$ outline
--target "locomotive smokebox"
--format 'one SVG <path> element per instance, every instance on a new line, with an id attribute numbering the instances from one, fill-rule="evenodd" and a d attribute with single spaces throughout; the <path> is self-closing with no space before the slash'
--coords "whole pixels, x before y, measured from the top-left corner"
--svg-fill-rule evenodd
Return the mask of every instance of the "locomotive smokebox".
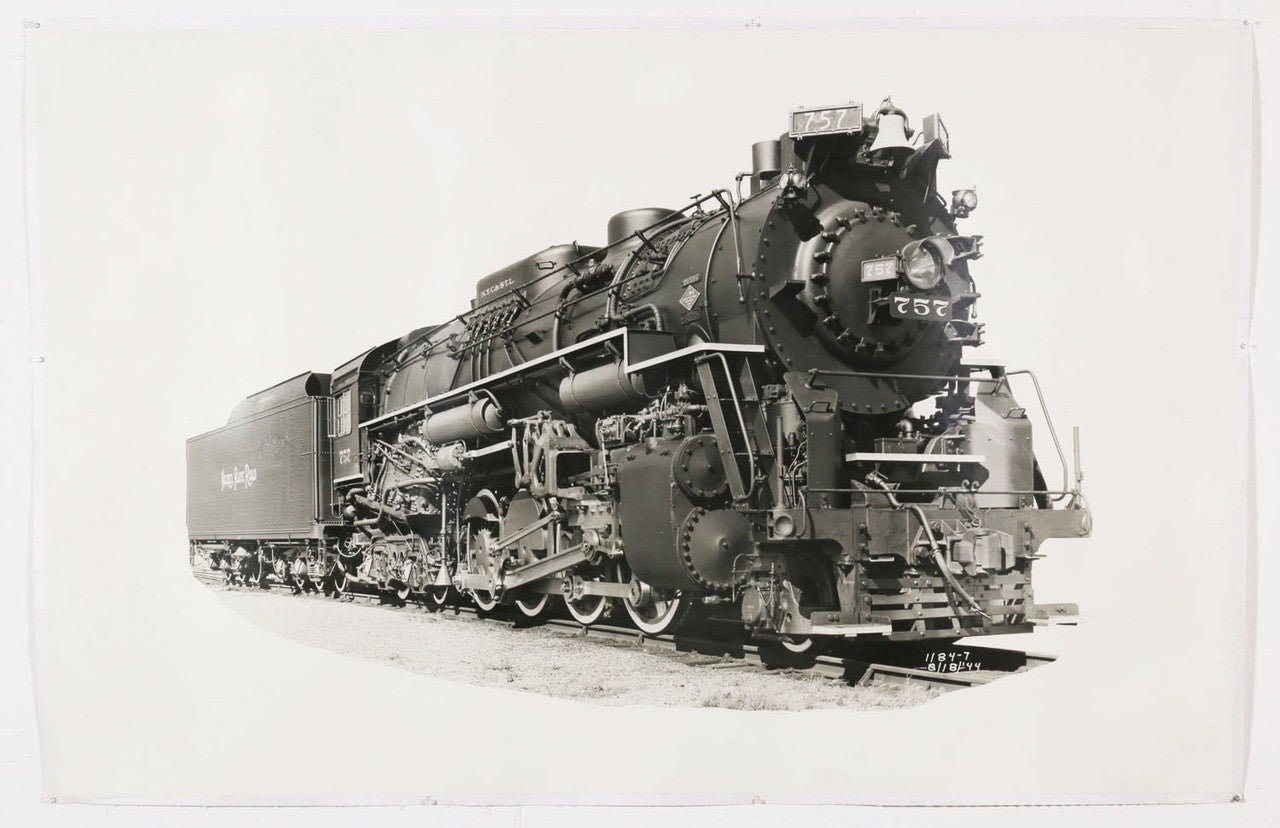
<path id="1" fill-rule="evenodd" d="M 767 183 L 781 173 L 781 142 L 775 139 L 756 142 L 752 147 L 752 190 L 753 194 L 764 188 Z"/>
<path id="2" fill-rule="evenodd" d="M 645 230 L 667 218 L 676 215 L 677 211 L 664 208 L 639 208 L 622 212 L 615 215 L 609 220 L 607 233 L 609 245 L 617 244 L 637 232 Z"/>

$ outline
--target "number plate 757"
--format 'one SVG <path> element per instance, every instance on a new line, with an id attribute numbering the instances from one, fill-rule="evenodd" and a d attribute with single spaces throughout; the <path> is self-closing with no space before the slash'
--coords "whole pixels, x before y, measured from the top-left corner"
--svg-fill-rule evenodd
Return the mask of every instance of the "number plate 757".
<path id="1" fill-rule="evenodd" d="M 931 321 L 949 321 L 951 317 L 951 300 L 927 296 L 912 295 L 899 292 L 894 292 L 890 297 L 889 307 L 891 316 L 898 318 Z"/>

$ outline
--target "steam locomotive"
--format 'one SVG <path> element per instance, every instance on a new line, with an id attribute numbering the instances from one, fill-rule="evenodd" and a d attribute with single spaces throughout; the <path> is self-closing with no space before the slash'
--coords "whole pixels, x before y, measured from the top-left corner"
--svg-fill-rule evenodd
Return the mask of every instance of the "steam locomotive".
<path id="1" fill-rule="evenodd" d="M 1031 573 L 1045 539 L 1091 534 L 1076 450 L 1074 480 L 1050 422 L 1063 482 L 1050 489 L 1033 451 L 1031 420 L 1012 392 L 1019 376 L 1044 400 L 1033 374 L 964 359 L 983 339 L 971 264 L 982 256 L 982 238 L 956 229 L 978 204 L 973 189 L 939 195 L 936 170 L 950 154 L 947 128 L 935 113 L 913 129 L 905 112 L 887 100 L 867 112 L 857 103 L 794 110 L 785 135 L 753 145 L 753 171 L 679 209 L 635 209 L 611 217 L 605 246 L 555 245 L 480 279 L 469 310 L 370 349 L 327 374 L 307 372 L 245 399 L 224 427 L 188 440 L 188 522 L 192 565 L 229 571 L 251 559 L 261 576 L 321 585 L 328 594 L 372 589 L 437 608 L 455 600 L 532 617 L 564 610 L 584 626 L 624 615 L 644 634 L 670 633 L 694 615 L 730 618 L 777 658 L 818 651 L 827 643 L 863 637 L 898 642 L 1020 632 L 1075 611 L 1034 602 Z"/>

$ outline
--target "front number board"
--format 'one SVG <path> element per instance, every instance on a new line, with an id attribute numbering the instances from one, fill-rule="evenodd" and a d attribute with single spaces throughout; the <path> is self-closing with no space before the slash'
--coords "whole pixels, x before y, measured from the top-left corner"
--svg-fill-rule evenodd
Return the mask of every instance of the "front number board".
<path id="1" fill-rule="evenodd" d="M 844 134 L 858 132 L 862 130 L 862 104 L 854 103 L 845 105 L 817 108 L 795 110 L 791 113 L 789 134 L 793 139 L 828 134 Z"/>
<path id="2" fill-rule="evenodd" d="M 951 317 L 951 303 L 949 299 L 945 299 L 926 296 L 917 296 L 899 292 L 894 292 L 890 297 L 889 308 L 891 316 L 902 319 L 910 319 L 926 321 L 949 321 Z"/>
<path id="3" fill-rule="evenodd" d="M 896 280 L 898 276 L 897 268 L 898 264 L 897 257 L 890 257 L 862 261 L 861 266 L 861 279 L 862 283 L 878 281 Z"/>

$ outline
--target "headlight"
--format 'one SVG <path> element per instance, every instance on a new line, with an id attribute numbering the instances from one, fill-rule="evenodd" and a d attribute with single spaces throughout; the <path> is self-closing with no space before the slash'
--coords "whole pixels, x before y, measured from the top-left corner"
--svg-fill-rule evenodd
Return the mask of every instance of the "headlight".
<path id="1" fill-rule="evenodd" d="M 944 269 L 940 259 L 930 246 L 918 243 L 909 247 L 904 253 L 904 268 L 907 281 L 917 289 L 926 291 L 935 288 L 942 279 Z"/>

